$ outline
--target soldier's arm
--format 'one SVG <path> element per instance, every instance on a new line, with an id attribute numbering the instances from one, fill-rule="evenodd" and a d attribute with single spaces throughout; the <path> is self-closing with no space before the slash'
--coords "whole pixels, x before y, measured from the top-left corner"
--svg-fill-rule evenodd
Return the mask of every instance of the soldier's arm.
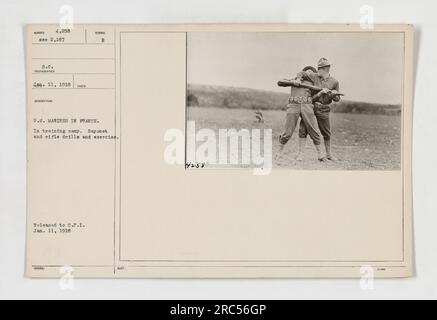
<path id="1" fill-rule="evenodd" d="M 340 95 L 334 95 L 333 97 L 333 101 L 338 102 L 340 101 L 341 97 Z M 337 92 L 339 92 L 339 82 L 337 81 L 335 86 L 334 89 Z"/>
<path id="2" fill-rule="evenodd" d="M 281 87 L 288 87 L 293 86 L 298 87 L 300 85 L 301 81 L 300 79 L 296 78 L 294 79 L 283 79 L 279 81 L 278 81 L 277 85 Z"/>
<path id="3" fill-rule="evenodd" d="M 322 91 L 318 91 L 315 95 L 312 96 L 312 99 L 314 102 L 319 100 L 322 95 L 323 95 Z"/>

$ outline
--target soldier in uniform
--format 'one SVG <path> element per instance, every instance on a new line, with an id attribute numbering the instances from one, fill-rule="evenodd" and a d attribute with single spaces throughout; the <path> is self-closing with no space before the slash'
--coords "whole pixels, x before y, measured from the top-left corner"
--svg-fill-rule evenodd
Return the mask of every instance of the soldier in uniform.
<path id="1" fill-rule="evenodd" d="M 339 91 L 339 82 L 330 75 L 330 71 L 331 65 L 326 58 L 321 58 L 318 62 L 318 72 L 313 74 L 307 73 L 302 74 L 303 79 L 307 81 L 312 81 L 314 85 L 323 89 L 313 96 L 312 97 L 314 105 L 314 112 L 317 119 L 318 126 L 323 137 L 326 151 L 326 157 L 322 158 L 323 162 L 325 159 L 334 161 L 337 160 L 332 154 L 331 147 L 331 134 L 330 113 L 332 100 L 336 102 L 340 101 L 340 96 L 334 94 Z M 299 137 L 305 140 L 309 132 L 308 128 L 305 123 L 301 122 L 299 130 Z"/>
<path id="2" fill-rule="evenodd" d="M 318 158 L 319 160 L 323 158 L 321 150 L 321 138 L 317 128 L 317 120 L 314 113 L 314 106 L 312 100 L 312 94 L 310 89 L 300 87 L 300 84 L 305 82 L 309 84 L 314 85 L 309 76 L 303 76 L 309 73 L 314 73 L 309 70 L 313 67 L 306 67 L 293 80 L 284 80 L 277 83 L 281 86 L 290 86 L 290 97 L 287 106 L 285 126 L 284 132 L 279 136 L 280 150 L 278 157 L 280 156 L 286 144 L 291 138 L 296 128 L 299 118 L 301 118 L 301 122 L 305 123 L 305 127 L 313 142 L 318 153 Z"/>

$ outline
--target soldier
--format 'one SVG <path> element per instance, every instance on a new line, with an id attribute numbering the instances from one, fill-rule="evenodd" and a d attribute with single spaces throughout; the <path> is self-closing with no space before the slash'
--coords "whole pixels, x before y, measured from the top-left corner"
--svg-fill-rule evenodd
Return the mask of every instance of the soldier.
<path id="1" fill-rule="evenodd" d="M 323 159 L 320 144 L 321 146 L 321 138 L 317 129 L 317 120 L 314 113 L 314 107 L 312 101 L 312 94 L 310 89 L 300 87 L 300 83 L 307 83 L 313 85 L 313 83 L 307 75 L 304 80 L 304 75 L 313 67 L 306 67 L 299 73 L 295 79 L 289 80 L 283 80 L 278 82 L 278 85 L 283 86 L 291 87 L 290 96 L 288 101 L 285 125 L 285 131 L 279 136 L 280 148 L 278 158 L 283 150 L 286 144 L 291 138 L 300 117 L 301 117 L 301 122 L 305 123 L 305 127 L 313 142 L 317 151 L 319 160 Z"/>
<path id="2" fill-rule="evenodd" d="M 326 157 L 322 158 L 323 162 L 325 159 L 334 161 L 337 160 L 332 154 L 331 147 L 331 134 L 330 113 L 332 100 L 336 102 L 340 101 L 340 96 L 334 94 L 339 91 L 339 82 L 330 75 L 330 71 L 331 65 L 326 58 L 321 58 L 318 63 L 318 72 L 314 74 L 308 73 L 301 74 L 306 81 L 312 81 L 314 85 L 323 89 L 313 96 L 312 98 L 314 105 L 314 112 L 317 119 L 318 126 L 323 136 L 326 152 Z M 299 130 L 299 135 L 301 139 L 305 139 L 309 133 L 306 123 L 301 123 Z"/>

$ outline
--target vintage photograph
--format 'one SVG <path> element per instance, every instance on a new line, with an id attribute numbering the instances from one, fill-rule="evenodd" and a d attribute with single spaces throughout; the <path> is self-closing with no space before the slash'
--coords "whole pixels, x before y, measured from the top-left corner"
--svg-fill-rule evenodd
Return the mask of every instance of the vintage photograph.
<path id="1" fill-rule="evenodd" d="M 103 277 L 110 278 L 355 278 L 357 287 L 362 279 L 408 277 L 414 276 L 411 164 L 412 152 L 413 27 L 408 25 L 376 25 L 374 30 L 364 30 L 358 25 L 226 24 L 190 25 L 117 25 L 83 24 L 67 32 L 52 24 L 31 24 L 26 27 L 26 189 L 23 209 L 27 210 L 25 234 L 26 242 L 25 276 L 33 278 Z M 60 31 L 65 42 L 57 42 Z"/>
<path id="2" fill-rule="evenodd" d="M 220 32 L 212 33 L 196 32 L 188 33 L 187 44 L 187 143 L 188 163 L 212 168 L 235 167 L 243 168 L 254 167 L 263 162 L 271 161 L 272 168 L 316 170 L 401 170 L 402 109 L 404 64 L 404 34 L 393 32 L 370 32 L 278 32 Z"/>

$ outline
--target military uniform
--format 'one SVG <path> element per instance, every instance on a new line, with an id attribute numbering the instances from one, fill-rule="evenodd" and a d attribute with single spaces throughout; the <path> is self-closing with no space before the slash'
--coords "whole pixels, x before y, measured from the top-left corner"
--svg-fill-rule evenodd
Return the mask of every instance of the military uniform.
<path id="1" fill-rule="evenodd" d="M 290 97 L 287 106 L 285 128 L 283 133 L 279 137 L 279 141 L 283 146 L 290 140 L 299 120 L 301 116 L 301 123 L 304 123 L 308 134 L 309 134 L 315 145 L 321 145 L 321 138 L 317 129 L 317 120 L 315 116 L 311 90 L 306 88 L 291 86 Z M 305 80 L 303 76 L 306 72 L 302 72 L 294 79 L 298 79 L 309 84 L 314 84 L 309 80 Z"/>
<path id="2" fill-rule="evenodd" d="M 318 126 L 323 137 L 327 148 L 327 152 L 329 158 L 330 155 L 330 146 L 331 132 L 330 115 L 331 105 L 333 98 L 328 94 L 323 94 L 318 97 L 318 95 L 314 96 L 314 113 L 317 119 Z M 304 73 L 304 79 L 308 81 L 312 81 L 316 87 L 325 88 L 332 90 L 339 91 L 339 83 L 336 79 L 329 75 L 329 76 L 325 78 L 317 74 Z M 305 123 L 301 123 L 299 130 L 299 138 L 306 138 L 309 133 L 309 131 Z M 329 62 L 325 59 L 321 58 L 318 64 L 319 68 L 327 66 L 330 66 Z"/>

